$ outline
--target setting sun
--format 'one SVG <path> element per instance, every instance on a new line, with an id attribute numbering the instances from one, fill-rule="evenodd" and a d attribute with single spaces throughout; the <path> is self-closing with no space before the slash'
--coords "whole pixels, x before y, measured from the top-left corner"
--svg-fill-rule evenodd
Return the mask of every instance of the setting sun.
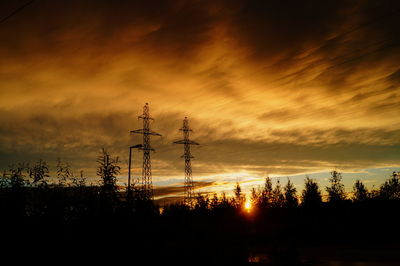
<path id="1" fill-rule="evenodd" d="M 250 200 L 248 200 L 245 202 L 244 209 L 249 213 L 250 213 L 252 208 L 252 204 Z"/>

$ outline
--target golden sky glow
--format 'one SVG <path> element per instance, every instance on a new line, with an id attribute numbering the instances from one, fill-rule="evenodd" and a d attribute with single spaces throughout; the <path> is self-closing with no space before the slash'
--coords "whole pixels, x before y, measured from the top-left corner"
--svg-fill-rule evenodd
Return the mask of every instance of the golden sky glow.
<path id="1" fill-rule="evenodd" d="M 152 129 L 164 135 L 152 144 L 158 151 L 153 157 L 153 175 L 157 182 L 178 183 L 182 175 L 181 148 L 170 144 L 181 137 L 178 130 L 184 117 L 188 116 L 194 132 L 193 137 L 203 145 L 192 150 L 197 159 L 193 162 L 195 179 L 223 181 L 223 175 L 237 176 L 244 173 L 259 179 L 266 175 L 291 175 L 326 171 L 336 166 L 345 171 L 400 166 L 400 126 L 400 40 L 397 1 L 238 1 L 136 1 L 60 1 L 40 0 L 0 24 L 0 155 L 2 168 L 13 162 L 44 158 L 50 161 L 60 157 L 79 169 L 85 169 L 89 175 L 94 175 L 96 154 L 103 146 L 126 162 L 128 145 L 141 141 L 138 136 L 130 136 L 128 131 L 142 127 L 137 119 L 145 102 L 149 102 L 151 114 L 155 119 Z M 0 16 L 4 17 L 25 2 L 6 0 L 1 3 Z"/>

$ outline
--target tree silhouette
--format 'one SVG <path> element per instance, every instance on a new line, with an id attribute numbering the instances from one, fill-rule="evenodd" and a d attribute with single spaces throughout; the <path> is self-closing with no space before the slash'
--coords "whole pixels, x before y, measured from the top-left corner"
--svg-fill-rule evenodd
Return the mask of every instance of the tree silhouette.
<path id="1" fill-rule="evenodd" d="M 19 164 L 10 166 L 9 170 L 10 174 L 10 184 L 12 188 L 17 189 L 24 187 L 28 182 L 29 181 L 25 180 L 25 176 L 24 173 L 26 173 L 28 168 L 28 166 L 23 163 L 21 164 L 22 163 Z"/>
<path id="2" fill-rule="evenodd" d="M 219 206 L 220 202 L 220 201 L 217 194 L 215 193 L 214 193 L 212 198 L 210 202 L 210 208 L 213 209 L 217 208 Z"/>
<path id="3" fill-rule="evenodd" d="M 115 192 L 116 188 L 116 177 L 120 172 L 120 166 L 118 166 L 119 161 L 117 157 L 113 159 L 110 156 L 104 148 L 103 148 L 100 155 L 97 160 L 97 161 L 99 165 L 97 171 L 97 175 L 101 178 L 103 191 L 106 192 Z"/>
<path id="4" fill-rule="evenodd" d="M 79 177 L 73 174 L 73 172 L 71 172 L 71 174 L 69 178 L 71 181 L 71 185 L 77 187 L 82 187 L 86 185 L 86 179 L 83 174 L 83 172 L 81 169 L 79 176 Z"/>
<path id="5" fill-rule="evenodd" d="M 362 182 L 363 181 L 357 180 L 356 181 L 353 187 L 353 201 L 356 202 L 360 202 L 365 201 L 368 197 L 369 194 L 367 189 Z"/>
<path id="6" fill-rule="evenodd" d="M 14 165 L 9 166 L 9 184 L 11 188 L 11 192 L 9 200 L 9 204 L 10 212 L 13 217 L 21 217 L 25 215 L 26 209 L 26 192 L 25 188 L 30 182 L 26 180 L 26 176 L 29 172 L 29 165 L 22 163 Z"/>
<path id="7" fill-rule="evenodd" d="M 316 180 L 312 179 L 307 176 L 306 175 L 305 182 L 305 186 L 302 192 L 302 197 L 301 195 L 302 201 L 302 205 L 305 206 L 310 206 L 310 207 L 314 206 L 318 206 L 322 203 L 322 199 L 321 192 L 317 183 Z"/>
<path id="8" fill-rule="evenodd" d="M 345 190 L 344 191 L 344 186 L 341 182 L 342 177 L 340 172 L 338 172 L 335 170 L 331 172 L 331 176 L 329 180 L 330 184 L 330 187 L 326 187 L 326 191 L 328 192 L 328 201 L 333 203 L 342 201 L 346 199 Z"/>
<path id="9" fill-rule="evenodd" d="M 245 200 L 245 196 L 242 192 L 239 182 L 237 182 L 234 191 L 235 196 L 234 201 L 234 205 L 237 207 L 235 208 L 239 208 L 243 207 Z"/>
<path id="10" fill-rule="evenodd" d="M 209 208 L 210 203 L 210 199 L 209 199 L 208 195 L 202 195 L 199 193 L 195 199 L 195 201 L 194 208 L 198 211 L 207 211 Z"/>
<path id="11" fill-rule="evenodd" d="M 71 177 L 73 175 L 70 167 L 68 163 L 66 163 L 62 162 L 60 158 L 57 158 L 56 172 L 59 185 L 63 186 L 67 184 L 68 181 Z"/>
<path id="12" fill-rule="evenodd" d="M 384 184 L 382 185 L 381 185 L 379 193 L 380 197 L 384 199 L 399 199 L 400 197 L 400 172 L 393 172 L 393 173 L 390 179 L 386 180 Z"/>
<path id="13" fill-rule="evenodd" d="M 262 207 L 263 208 L 267 208 L 271 206 L 272 196 L 273 189 L 272 182 L 271 178 L 268 175 L 265 179 L 264 187 L 263 187 L 259 196 L 259 200 L 258 205 Z"/>
<path id="14" fill-rule="evenodd" d="M 219 200 L 219 207 L 222 208 L 230 208 L 233 206 L 230 203 L 229 199 L 226 195 L 225 192 L 223 192 L 221 198 Z"/>
<path id="15" fill-rule="evenodd" d="M 251 191 L 251 198 L 250 196 L 251 201 L 255 207 L 259 207 L 260 205 L 260 194 L 261 194 L 256 188 L 252 188 Z"/>
<path id="16" fill-rule="evenodd" d="M 4 169 L 2 176 L 0 178 L 0 189 L 6 188 L 10 185 L 10 181 L 6 171 Z"/>
<path id="17" fill-rule="evenodd" d="M 297 194 L 296 196 L 297 191 L 290 179 L 288 178 L 287 184 L 285 185 L 284 190 L 284 197 L 285 201 L 284 206 L 290 207 L 294 207 L 298 206 L 298 201 Z"/>
<path id="18" fill-rule="evenodd" d="M 369 193 L 368 192 L 368 197 L 371 198 L 380 198 L 380 190 L 375 187 L 375 185 L 373 185 Z"/>
<path id="19" fill-rule="evenodd" d="M 79 187 L 83 187 L 86 186 L 86 177 L 84 177 L 84 173 L 82 169 L 80 172 L 80 176 L 77 183 Z"/>
<path id="20" fill-rule="evenodd" d="M 282 192 L 282 190 L 280 184 L 280 180 L 278 179 L 275 187 L 272 192 L 272 206 L 275 207 L 282 207 L 284 203 L 284 196 Z"/>
<path id="21" fill-rule="evenodd" d="M 49 170 L 46 162 L 41 159 L 40 160 L 33 165 L 34 166 L 29 167 L 29 177 L 33 180 L 32 183 L 33 185 L 38 186 L 42 186 L 47 185 L 47 179 L 49 176 Z"/>
<path id="22" fill-rule="evenodd" d="M 103 149 L 97 160 L 98 164 L 97 172 L 101 179 L 101 187 L 84 185 L 83 173 L 75 178 L 72 172 L 63 168 L 66 164 L 59 162 L 54 182 L 62 185 L 37 186 L 48 174 L 43 168 L 48 166 L 42 161 L 31 167 L 25 164 L 19 164 L 12 166 L 0 176 L 0 222 L 5 222 L 2 233 L 3 243 L 9 243 L 7 239 L 16 239 L 17 243 L 34 242 L 38 249 L 51 242 L 56 249 L 63 243 L 68 247 L 81 244 L 96 251 L 110 243 L 121 243 L 127 239 L 140 238 L 127 248 L 137 250 L 137 258 L 141 257 L 147 259 L 156 251 L 162 263 L 170 259 L 175 262 L 181 259 L 198 258 L 201 265 L 217 261 L 221 264 L 238 265 L 230 262 L 244 261 L 241 265 L 247 265 L 248 259 L 252 254 L 255 262 L 264 263 L 258 250 L 267 255 L 269 265 L 302 265 L 297 259 L 297 244 L 322 247 L 321 251 L 343 244 L 357 245 L 361 242 L 371 240 L 371 235 L 364 236 L 364 231 L 375 226 L 381 231 L 373 237 L 372 241 L 382 243 L 393 243 L 399 239 L 399 233 L 386 225 L 397 219 L 398 201 L 400 189 L 399 173 L 395 173 L 375 192 L 376 200 L 366 200 L 371 195 L 361 181 L 357 180 L 353 187 L 353 203 L 336 205 L 322 204 L 321 192 L 316 181 L 306 176 L 304 189 L 301 196 L 303 206 L 322 206 L 318 208 L 298 208 L 298 200 L 293 182 L 289 178 L 283 187 L 279 179 L 273 189 L 270 177 L 266 179 L 263 187 L 251 190 L 251 201 L 256 202 L 266 202 L 267 209 L 259 208 L 254 212 L 244 214 L 242 208 L 246 198 L 239 183 L 235 184 L 233 197 L 199 194 L 194 209 L 178 202 L 164 207 L 164 212 L 158 212 L 158 207 L 152 202 L 134 196 L 132 202 L 128 201 L 125 194 L 116 189 L 116 177 L 119 173 L 118 158 L 114 159 Z M 112 228 L 128 228 L 121 234 L 112 234 Z M 320 235 L 341 236 L 321 241 Z M 72 178 L 72 186 L 64 187 L 64 181 L 70 184 Z M 4 241 L 4 236 L 8 231 L 10 236 Z M 151 250 L 148 249 L 148 242 L 153 245 Z M 362 205 L 354 203 L 365 200 Z M 349 221 L 345 225 L 341 221 Z"/>

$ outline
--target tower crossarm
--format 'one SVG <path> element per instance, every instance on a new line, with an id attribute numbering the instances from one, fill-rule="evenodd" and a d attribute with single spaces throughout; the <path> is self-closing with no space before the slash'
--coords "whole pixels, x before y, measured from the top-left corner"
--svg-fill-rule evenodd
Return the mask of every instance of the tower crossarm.
<path id="1" fill-rule="evenodd" d="M 138 115 L 138 119 L 150 120 L 154 120 L 155 119 L 149 116 L 145 116 L 147 115 L 143 114 L 139 116 Z"/>
<path id="2" fill-rule="evenodd" d="M 189 155 L 183 154 L 185 155 L 181 155 L 181 158 L 190 159 L 188 160 L 193 159 L 195 158 L 195 157 L 191 155 Z"/>
<path id="3" fill-rule="evenodd" d="M 137 133 L 135 134 L 144 134 L 149 135 L 162 136 L 162 135 L 158 133 L 151 130 L 142 129 L 138 129 L 136 130 L 130 131 L 131 135 L 133 132 L 133 134 Z"/>
<path id="4" fill-rule="evenodd" d="M 181 140 L 173 142 L 175 144 L 179 144 L 194 145 L 200 145 L 200 144 L 194 141 L 188 140 Z"/>

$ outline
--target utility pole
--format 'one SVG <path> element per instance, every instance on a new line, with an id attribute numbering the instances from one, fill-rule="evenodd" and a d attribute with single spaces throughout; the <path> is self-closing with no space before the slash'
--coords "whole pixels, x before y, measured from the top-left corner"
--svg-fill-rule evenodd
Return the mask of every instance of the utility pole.
<path id="1" fill-rule="evenodd" d="M 151 151 L 154 151 L 150 144 L 150 135 L 158 136 L 162 135 L 151 130 L 150 129 L 150 120 L 154 120 L 149 113 L 149 106 L 147 102 L 143 108 L 143 114 L 138 117 L 138 118 L 143 120 L 143 128 L 131 131 L 131 133 L 142 134 L 143 136 L 143 141 L 142 145 L 139 149 L 143 151 L 143 157 L 142 176 L 141 180 L 138 180 L 139 188 L 142 197 L 147 200 L 153 200 L 152 172 L 151 174 L 151 161 L 150 157 Z"/>
<path id="2" fill-rule="evenodd" d="M 189 135 L 192 130 L 191 130 L 189 126 L 189 122 L 187 117 L 184 118 L 182 127 L 180 130 L 183 134 L 183 140 L 181 140 L 173 142 L 175 144 L 183 144 L 184 146 L 184 154 L 180 158 L 184 158 L 185 164 L 185 170 L 184 193 L 184 203 L 189 206 L 191 206 L 193 202 L 194 194 L 194 185 L 192 177 L 191 160 L 191 159 L 195 157 L 191 156 L 190 145 L 200 145 L 197 142 L 190 140 Z"/>
<path id="3" fill-rule="evenodd" d="M 129 198 L 131 195 L 131 172 L 132 156 L 132 149 L 136 148 L 140 148 L 144 146 L 141 144 L 137 144 L 139 145 L 130 146 L 129 149 L 129 157 L 128 180 L 128 185 L 127 192 Z"/>

